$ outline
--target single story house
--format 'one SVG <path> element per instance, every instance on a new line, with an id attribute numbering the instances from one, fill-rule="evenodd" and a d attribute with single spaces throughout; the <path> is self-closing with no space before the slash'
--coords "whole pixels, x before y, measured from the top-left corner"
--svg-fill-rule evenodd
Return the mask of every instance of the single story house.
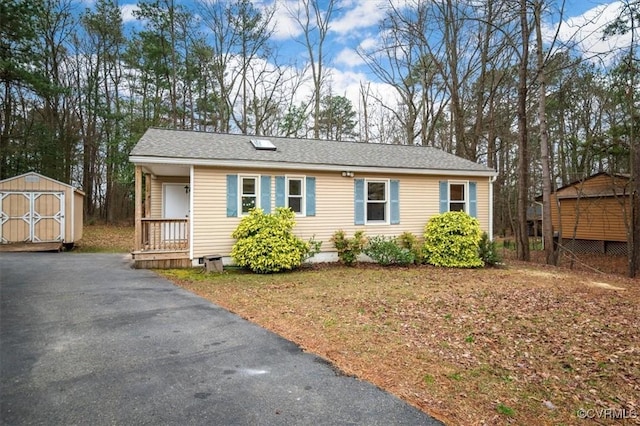
<path id="1" fill-rule="evenodd" d="M 229 254 L 235 241 L 230 235 L 253 206 L 271 213 L 278 206 L 290 207 L 296 214 L 295 234 L 306 240 L 313 237 L 322 243 L 321 252 L 315 257 L 316 261 L 338 260 L 335 250 L 330 240 L 335 231 L 342 229 L 349 235 L 362 228 L 368 236 L 382 235 L 396 236 L 408 231 L 421 238 L 428 218 L 441 212 L 452 210 L 464 210 L 478 219 L 484 232 L 492 233 L 492 184 L 497 173 L 487 167 L 431 147 L 377 144 L 199 132 L 150 128 L 141 138 L 130 154 L 130 160 L 135 166 L 136 228 L 134 262 L 137 267 L 172 267 L 198 265 L 208 256 L 219 255 L 225 264 L 232 263 Z"/>
<path id="2" fill-rule="evenodd" d="M 0 250 L 51 250 L 60 249 L 62 245 L 71 246 L 82 238 L 83 226 L 83 207 L 84 193 L 75 187 L 34 172 L 30 172 L 0 181 Z"/>
<path id="3" fill-rule="evenodd" d="M 559 188 L 551 194 L 551 219 L 553 228 L 559 238 L 559 242 L 565 247 L 576 252 L 596 252 L 612 254 L 625 254 L 627 250 L 627 231 L 630 227 L 631 213 L 630 197 L 631 191 L 630 175 L 601 172 Z"/>

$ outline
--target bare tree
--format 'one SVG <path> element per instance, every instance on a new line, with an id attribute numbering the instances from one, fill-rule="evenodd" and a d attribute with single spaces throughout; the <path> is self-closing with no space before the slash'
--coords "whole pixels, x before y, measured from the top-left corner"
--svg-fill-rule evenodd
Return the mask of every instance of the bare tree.
<path id="1" fill-rule="evenodd" d="M 220 116 L 218 130 L 228 132 L 232 123 L 244 134 L 255 132 L 260 126 L 261 117 L 254 117 L 254 122 L 250 123 L 251 112 L 262 114 L 271 108 L 259 107 L 264 97 L 257 85 L 262 79 L 268 82 L 272 88 L 281 76 L 280 69 L 266 66 L 264 60 L 268 57 L 271 51 L 269 40 L 273 31 L 272 21 L 275 8 L 258 9 L 248 0 L 237 0 L 233 3 L 217 0 L 212 2 L 200 1 L 200 11 L 206 25 L 212 33 L 213 66 L 212 70 L 220 96 L 219 103 L 216 107 Z"/>
<path id="2" fill-rule="evenodd" d="M 76 5 L 70 0 L 58 1 L 46 0 L 43 8 L 37 18 L 37 27 L 40 34 L 40 42 L 37 48 L 43 64 L 46 77 L 56 86 L 55 90 L 45 92 L 41 104 L 33 110 L 38 124 L 43 131 L 40 140 L 44 145 L 41 150 L 41 171 L 54 178 L 66 182 L 71 182 L 72 170 L 77 163 L 78 155 L 78 124 L 74 110 L 76 106 L 72 88 L 73 70 L 77 65 L 77 61 L 66 54 L 72 45 L 74 35 L 78 28 L 78 22 L 74 14 Z"/>
<path id="3" fill-rule="evenodd" d="M 527 214 L 529 199 L 529 157 L 527 117 L 529 48 L 529 39 L 530 35 L 527 0 L 520 0 L 519 9 L 521 40 L 518 71 L 518 91 L 517 114 L 518 140 L 518 171 L 517 194 L 516 241 L 517 259 L 526 261 L 530 260 L 530 250 L 528 237 Z"/>
<path id="4" fill-rule="evenodd" d="M 299 0 L 295 8 L 289 8 L 289 12 L 291 16 L 298 25 L 302 31 L 303 40 L 302 43 L 306 48 L 312 76 L 313 86 L 313 117 L 314 121 L 313 138 L 318 139 L 320 135 L 320 130 L 317 122 L 320 116 L 321 110 L 321 103 L 326 76 L 325 68 L 326 54 L 324 48 L 336 2 L 336 0 L 329 0 L 323 3 L 326 7 L 323 9 L 320 0 Z"/>
<path id="5" fill-rule="evenodd" d="M 640 269 L 640 139 L 638 135 L 637 120 L 639 119 L 636 105 L 637 99 L 637 78 L 638 60 L 636 56 L 637 31 L 640 24 L 640 5 L 638 1 L 626 0 L 622 3 L 621 14 L 606 27 L 604 35 L 609 36 L 617 34 L 631 34 L 631 41 L 629 49 L 625 57 L 623 70 L 628 83 L 624 104 L 627 116 L 627 133 L 630 150 L 630 165 L 632 185 L 632 218 L 631 237 L 629 241 L 628 266 L 628 273 L 629 277 L 635 277 Z"/>
<path id="6" fill-rule="evenodd" d="M 360 123 L 360 129 L 359 133 L 362 141 L 366 142 L 370 142 L 369 131 L 369 109 L 370 87 L 370 83 L 364 84 L 366 83 L 361 82 L 359 87 L 360 99 L 360 104 L 359 113 L 361 118 L 357 121 Z"/>
<path id="7" fill-rule="evenodd" d="M 556 265 L 558 261 L 558 251 L 553 241 L 554 234 L 552 224 L 550 219 L 552 211 L 551 200 L 552 183 L 551 172 L 551 159 L 549 141 L 549 135 L 547 125 L 546 107 L 547 87 L 547 69 L 548 55 L 545 55 L 544 50 L 542 32 L 542 22 L 543 0 L 535 0 L 533 5 L 536 39 L 537 76 L 538 88 L 538 115 L 540 139 L 540 146 L 542 173 L 542 216 L 548 220 L 543 220 L 542 233 L 545 244 L 544 249 L 545 251 L 546 263 L 550 265 Z M 553 50 L 553 42 L 549 50 Z"/>
<path id="8" fill-rule="evenodd" d="M 387 111 L 386 115 L 392 115 L 403 132 L 402 137 L 392 136 L 387 142 L 395 143 L 431 145 L 435 145 L 436 128 L 450 101 L 445 95 L 445 86 L 437 70 L 438 55 L 426 43 L 429 31 L 429 5 L 421 0 L 402 7 L 397 7 L 393 2 L 389 3 L 388 12 L 380 24 L 381 42 L 380 46 L 370 50 L 359 49 L 359 54 L 378 78 L 389 85 L 396 92 L 397 100 L 391 100 L 386 96 L 371 95 Z M 381 132 L 390 136 L 394 133 Z"/>

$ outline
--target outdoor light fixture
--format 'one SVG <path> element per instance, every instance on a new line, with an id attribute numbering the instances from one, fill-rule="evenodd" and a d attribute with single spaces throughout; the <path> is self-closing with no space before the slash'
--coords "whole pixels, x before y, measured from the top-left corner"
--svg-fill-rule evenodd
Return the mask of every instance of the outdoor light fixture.
<path id="1" fill-rule="evenodd" d="M 341 175 L 344 177 L 353 177 L 354 175 L 354 173 L 350 171 L 342 171 Z"/>
<path id="2" fill-rule="evenodd" d="M 184 187 L 186 195 L 187 193 L 188 195 L 190 191 L 190 187 L 189 185 L 185 185 Z"/>

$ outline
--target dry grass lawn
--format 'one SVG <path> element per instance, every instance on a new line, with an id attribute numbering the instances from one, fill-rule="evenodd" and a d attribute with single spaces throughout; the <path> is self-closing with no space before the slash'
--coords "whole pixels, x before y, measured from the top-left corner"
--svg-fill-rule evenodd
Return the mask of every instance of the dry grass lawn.
<path id="1" fill-rule="evenodd" d="M 449 424 L 581 424 L 577 410 L 625 409 L 628 418 L 640 412 L 640 308 L 640 282 L 617 276 L 596 274 L 512 262 L 504 269 L 459 270 L 429 267 L 387 268 L 372 266 L 347 267 L 323 265 L 292 273 L 262 276 L 230 271 L 215 276 L 192 270 L 164 271 L 165 275 L 183 287 L 295 342 L 305 350 L 326 358 L 345 373 L 374 383 Z M 628 424 L 640 423 L 639 417 L 625 419 Z"/>
<path id="2" fill-rule="evenodd" d="M 624 279 L 625 259 L 621 257 L 586 256 L 573 266 L 583 270 L 574 271 L 509 260 L 505 269 L 456 270 L 430 267 L 391 268 L 363 265 L 351 268 L 334 265 L 319 265 L 293 273 L 270 275 L 256 275 L 234 271 L 211 276 L 196 270 L 175 270 L 161 272 L 178 284 L 218 304 L 299 344 L 303 349 L 326 358 L 345 373 L 370 381 L 451 425 L 510 424 L 586 424 L 578 416 L 579 410 L 588 410 L 589 416 L 624 414 L 627 418 L 615 424 L 640 424 L 640 280 Z M 78 246 L 81 251 L 129 251 L 133 245 L 133 227 L 85 226 L 85 236 Z M 622 274 L 613 275 L 590 272 L 593 267 Z M 601 418 L 590 422 L 613 423 L 611 419 Z M 532 252 L 534 260 L 541 254 Z"/>
<path id="3" fill-rule="evenodd" d="M 85 252 L 110 252 L 115 253 L 119 252 L 124 253 L 133 251 L 134 245 L 134 227 L 129 225 L 85 224 L 83 228 L 83 238 L 75 244 L 74 251 Z"/>

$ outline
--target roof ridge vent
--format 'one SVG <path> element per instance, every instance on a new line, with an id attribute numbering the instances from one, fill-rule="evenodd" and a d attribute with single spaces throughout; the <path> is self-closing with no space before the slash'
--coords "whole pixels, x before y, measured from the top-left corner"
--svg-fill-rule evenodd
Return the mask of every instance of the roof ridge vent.
<path id="1" fill-rule="evenodd" d="M 275 151 L 277 148 L 270 140 L 266 139 L 250 139 L 251 142 L 253 146 L 256 150 L 262 150 Z"/>

